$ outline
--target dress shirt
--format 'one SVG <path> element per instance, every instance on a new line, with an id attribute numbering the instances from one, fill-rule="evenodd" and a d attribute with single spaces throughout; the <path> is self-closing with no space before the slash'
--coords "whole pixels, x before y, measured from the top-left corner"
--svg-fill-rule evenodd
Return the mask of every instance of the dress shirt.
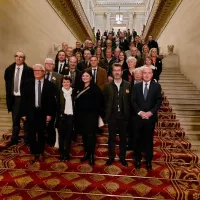
<path id="1" fill-rule="evenodd" d="M 20 71 L 19 74 L 18 88 L 18 92 L 16 94 L 15 90 L 13 94 L 15 95 L 13 96 L 21 96 L 20 86 L 21 84 L 21 78 L 23 70 L 24 65 L 23 67 L 23 65 L 17 66 L 16 64 L 15 68 L 15 72 L 14 79 L 16 76 L 18 68 L 17 70 L 18 67 Z"/>
<path id="2" fill-rule="evenodd" d="M 122 78 L 121 80 L 118 84 L 114 79 L 114 82 L 118 89 L 118 93 L 120 90 L 120 86 L 122 82 Z"/>
<path id="3" fill-rule="evenodd" d="M 144 80 L 143 83 L 143 95 L 144 93 L 145 85 L 147 82 L 147 88 L 149 91 L 150 82 L 152 81 L 145 82 Z"/>
<path id="4" fill-rule="evenodd" d="M 38 107 L 38 82 L 39 80 L 35 79 L 35 107 Z M 42 91 L 44 82 L 44 78 L 39 81 L 41 81 L 41 94 L 42 96 Z"/>
<path id="5" fill-rule="evenodd" d="M 46 72 L 45 77 L 46 79 L 47 77 L 47 73 L 49 73 L 49 77 L 48 80 L 51 81 L 52 76 L 52 72 Z"/>
<path id="6" fill-rule="evenodd" d="M 59 60 L 58 65 L 58 74 L 61 70 L 62 71 L 63 68 L 65 64 L 65 62 L 60 62 Z M 62 68 L 60 70 L 60 66 L 62 63 Z"/>
<path id="7" fill-rule="evenodd" d="M 92 67 L 92 74 L 94 78 L 95 83 L 96 82 L 97 76 L 97 67 Z M 94 70 L 96 70 L 95 73 L 95 78 L 94 75 Z"/>

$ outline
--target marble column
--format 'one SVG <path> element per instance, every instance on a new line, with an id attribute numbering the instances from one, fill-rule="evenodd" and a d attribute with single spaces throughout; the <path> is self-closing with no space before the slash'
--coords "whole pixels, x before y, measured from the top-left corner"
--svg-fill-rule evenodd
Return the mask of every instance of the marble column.
<path id="1" fill-rule="evenodd" d="M 145 14 L 143 13 L 138 13 L 136 14 L 135 23 L 135 30 L 137 31 L 138 35 L 141 35 L 142 32 L 145 19 Z"/>
<path id="2" fill-rule="evenodd" d="M 111 30 L 110 25 L 110 19 L 111 13 L 106 13 L 106 30 L 110 31 Z"/>
<path id="3" fill-rule="evenodd" d="M 129 20 L 128 27 L 131 31 L 133 28 L 133 13 L 131 11 L 129 14 Z"/>

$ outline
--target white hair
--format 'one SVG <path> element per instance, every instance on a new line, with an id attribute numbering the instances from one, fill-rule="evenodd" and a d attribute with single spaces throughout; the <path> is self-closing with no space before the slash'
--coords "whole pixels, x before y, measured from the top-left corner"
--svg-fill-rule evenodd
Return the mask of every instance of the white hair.
<path id="1" fill-rule="evenodd" d="M 45 67 L 41 64 L 35 64 L 33 65 L 33 69 L 34 71 L 35 67 L 41 67 L 43 71 L 45 71 Z"/>
<path id="2" fill-rule="evenodd" d="M 52 63 L 53 64 L 54 64 L 54 60 L 51 58 L 47 58 L 45 59 L 45 63 L 46 65 L 47 61 L 51 61 Z"/>
<path id="3" fill-rule="evenodd" d="M 139 68 L 135 68 L 134 70 L 134 74 L 136 72 L 143 72 L 143 70 L 140 66 Z"/>
<path id="4" fill-rule="evenodd" d="M 131 56 L 129 57 L 128 57 L 126 61 L 128 65 L 129 60 L 130 61 L 135 61 L 136 64 L 137 60 L 135 57 Z"/>

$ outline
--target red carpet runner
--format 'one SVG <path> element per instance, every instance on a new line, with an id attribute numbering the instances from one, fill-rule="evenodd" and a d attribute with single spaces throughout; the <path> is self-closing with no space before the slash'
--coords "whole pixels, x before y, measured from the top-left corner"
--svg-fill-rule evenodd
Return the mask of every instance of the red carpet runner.
<path id="1" fill-rule="evenodd" d="M 124 167 L 116 160 L 114 164 L 110 166 L 105 166 L 108 153 L 107 143 L 108 137 L 107 133 L 97 136 L 98 140 L 97 144 L 95 166 L 91 168 L 87 162 L 80 164 L 80 159 L 83 155 L 83 150 L 80 137 L 77 143 L 72 143 L 71 160 L 68 162 L 60 162 L 59 159 L 58 149 L 47 147 L 45 153 L 46 155 L 45 162 L 37 162 L 32 165 L 29 164 L 30 154 L 29 149 L 22 144 L 5 149 L 4 145 L 10 139 L 10 134 L 4 134 L 1 144 L 0 165 L 0 199 L 13 200 L 26 200 L 30 199 L 34 200 L 38 199 L 42 200 L 87 199 L 95 200 L 102 199 L 118 199 L 122 200 L 137 199 L 165 199 L 188 200 L 196 200 L 200 199 L 200 167 L 198 164 L 198 157 L 190 150 L 191 145 L 185 138 L 185 134 L 171 109 L 167 100 L 163 94 L 163 103 L 159 115 L 159 121 L 155 130 L 153 170 L 149 172 L 145 169 L 145 166 L 142 162 L 142 168 L 138 171 L 135 170 L 131 151 L 127 152 L 128 167 Z M 116 150 L 118 153 L 118 146 Z"/>

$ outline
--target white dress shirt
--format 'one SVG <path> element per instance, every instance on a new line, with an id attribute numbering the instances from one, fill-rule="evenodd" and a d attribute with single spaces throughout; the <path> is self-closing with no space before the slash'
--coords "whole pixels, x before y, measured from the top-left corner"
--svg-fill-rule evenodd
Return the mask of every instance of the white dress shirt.
<path id="1" fill-rule="evenodd" d="M 23 65 L 17 66 L 16 64 L 15 69 L 15 74 L 14 78 L 15 78 L 18 70 L 17 68 L 19 68 L 20 72 L 19 70 L 19 76 L 18 87 L 18 91 L 17 94 L 14 90 L 14 96 L 21 96 L 20 86 L 21 84 L 21 78 L 23 70 L 24 65 L 23 67 Z"/>
<path id="2" fill-rule="evenodd" d="M 35 107 L 36 107 L 40 106 L 38 104 L 38 82 L 39 80 L 35 79 Z M 42 93 L 43 86 L 44 82 L 44 79 L 42 79 L 40 80 L 41 82 L 41 95 Z"/>
<path id="3" fill-rule="evenodd" d="M 46 72 L 45 76 L 45 80 L 47 77 L 47 73 L 49 73 L 49 77 L 48 80 L 51 81 L 52 76 L 52 72 Z"/>
<path id="4" fill-rule="evenodd" d="M 96 83 L 97 77 L 97 67 L 92 67 L 92 74 L 94 78 L 95 83 Z M 94 75 L 94 70 L 96 70 L 95 73 L 95 78 Z"/>
<path id="5" fill-rule="evenodd" d="M 144 80 L 143 83 L 143 95 L 144 93 L 145 85 L 147 82 L 147 88 L 149 91 L 150 82 L 152 81 L 145 82 Z"/>
<path id="6" fill-rule="evenodd" d="M 58 65 L 58 73 L 59 73 L 61 69 L 61 72 L 64 66 L 65 62 L 60 62 L 59 60 Z M 62 68 L 60 69 L 61 66 L 60 66 L 62 63 Z"/>

